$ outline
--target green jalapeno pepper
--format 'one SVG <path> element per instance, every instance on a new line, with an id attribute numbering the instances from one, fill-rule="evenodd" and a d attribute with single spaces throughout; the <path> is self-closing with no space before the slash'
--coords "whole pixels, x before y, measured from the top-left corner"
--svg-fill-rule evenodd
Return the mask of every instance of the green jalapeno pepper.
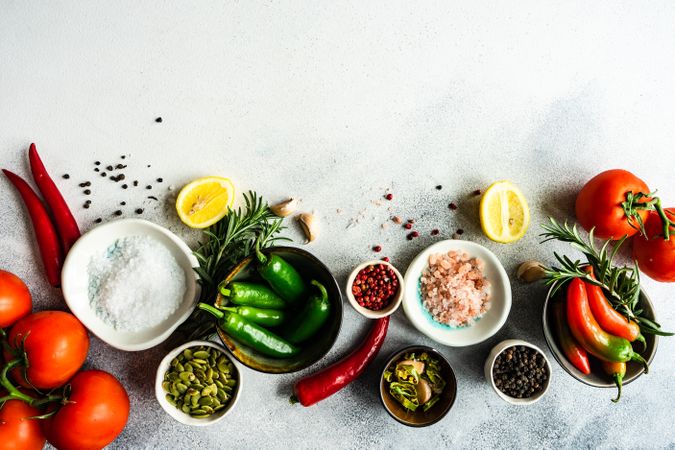
<path id="1" fill-rule="evenodd" d="M 266 309 L 249 306 L 239 306 L 235 307 L 222 307 L 217 309 L 237 314 L 249 321 L 266 327 L 275 327 L 280 325 L 284 322 L 286 315 L 284 311 L 272 309 Z"/>
<path id="2" fill-rule="evenodd" d="M 324 286 L 316 280 L 312 280 L 311 284 L 319 289 L 319 294 L 311 297 L 302 309 L 284 328 L 282 335 L 290 342 L 294 344 L 298 344 L 307 340 L 313 336 L 326 322 L 330 314 L 331 304 L 326 290 Z"/>
<path id="3" fill-rule="evenodd" d="M 257 268 L 258 272 L 261 276 L 271 287 L 278 295 L 290 304 L 294 305 L 305 296 L 306 290 L 306 286 L 301 276 L 294 267 L 278 255 L 272 253 L 268 255 L 263 254 L 260 250 L 257 250 L 257 257 L 259 261 Z"/>
<path id="4" fill-rule="evenodd" d="M 219 286 L 219 292 L 232 303 L 236 305 L 245 306 L 250 306 L 258 308 L 273 309 L 283 309 L 287 306 L 284 300 L 268 287 L 261 284 L 246 282 L 231 282 L 228 284 Z"/>
<path id="5" fill-rule="evenodd" d="M 260 326 L 245 319 L 241 315 L 227 311 L 222 311 L 208 304 L 199 303 L 199 308 L 210 313 L 218 319 L 218 324 L 219 328 L 231 337 L 252 348 L 262 354 L 275 358 L 288 358 L 298 354 L 299 348 Z"/>

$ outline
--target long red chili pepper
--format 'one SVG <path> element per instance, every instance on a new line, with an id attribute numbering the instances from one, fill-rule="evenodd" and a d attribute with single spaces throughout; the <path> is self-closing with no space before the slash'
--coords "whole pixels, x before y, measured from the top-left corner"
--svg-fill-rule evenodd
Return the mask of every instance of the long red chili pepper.
<path id="1" fill-rule="evenodd" d="M 640 326 L 634 321 L 630 320 L 614 309 L 604 294 L 601 287 L 584 281 L 588 297 L 589 304 L 593 315 L 603 330 L 613 335 L 622 337 L 632 342 L 636 340 L 645 343 L 644 337 L 640 334 Z M 593 279 L 596 279 L 591 266 L 587 266 L 585 269 Z"/>
<path id="2" fill-rule="evenodd" d="M 610 362 L 619 362 L 638 361 L 643 365 L 646 374 L 648 370 L 648 362 L 637 353 L 633 351 L 631 344 L 627 339 L 609 334 L 602 329 L 593 315 L 590 309 L 585 283 L 579 278 L 575 278 L 568 284 L 567 299 L 567 317 L 569 328 L 576 340 L 587 352 L 600 359 Z"/>
<path id="3" fill-rule="evenodd" d="M 298 401 L 304 406 L 310 406 L 334 394 L 359 377 L 378 353 L 385 339 L 389 323 L 389 316 L 376 320 L 376 321 L 363 343 L 346 357 L 322 370 L 298 381 L 294 387 L 294 395 L 290 400 Z"/>
<path id="4" fill-rule="evenodd" d="M 67 254 L 69 250 L 81 234 L 77 224 L 65 200 L 52 179 L 46 170 L 37 152 L 35 144 L 31 143 L 29 150 L 29 157 L 32 174 L 35 181 L 47 204 L 52 211 L 56 227 L 58 230 L 63 247 L 64 254 Z"/>
<path id="5" fill-rule="evenodd" d="M 559 344 L 569 362 L 584 374 L 587 375 L 591 372 L 589 359 L 586 350 L 578 344 L 572 335 L 567 323 L 566 312 L 566 306 L 564 301 L 555 301 L 552 306 L 553 310 L 553 321 Z"/>
<path id="6" fill-rule="evenodd" d="M 52 286 L 57 287 L 60 285 L 60 276 L 62 261 L 62 249 L 54 226 L 43 203 L 27 182 L 17 175 L 3 168 L 3 172 L 15 187 L 21 196 L 30 216 L 48 280 Z"/>

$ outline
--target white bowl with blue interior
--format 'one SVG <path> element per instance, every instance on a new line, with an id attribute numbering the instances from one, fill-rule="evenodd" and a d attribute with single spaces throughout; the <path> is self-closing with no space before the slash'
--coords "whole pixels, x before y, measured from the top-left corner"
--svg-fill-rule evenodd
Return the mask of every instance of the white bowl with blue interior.
<path id="1" fill-rule="evenodd" d="M 488 249 L 471 241 L 459 240 L 444 240 L 432 245 L 420 253 L 411 263 L 405 275 L 405 288 L 403 302 L 403 308 L 406 315 L 416 329 L 436 342 L 449 346 L 458 347 L 473 345 L 484 341 L 494 335 L 506 322 L 512 304 L 511 288 L 508 276 L 503 266 L 496 256 Z M 490 282 L 489 292 L 490 307 L 483 315 L 479 317 L 470 325 L 454 327 L 436 321 L 424 305 L 421 284 L 422 273 L 429 267 L 429 255 L 445 253 L 451 251 L 466 252 L 469 256 L 478 258 L 484 262 L 483 276 Z"/>
<path id="2" fill-rule="evenodd" d="M 140 351 L 156 346 L 168 338 L 173 331 L 189 317 L 195 306 L 201 291 L 193 267 L 197 266 L 198 262 L 189 247 L 177 236 L 167 229 L 151 222 L 139 219 L 122 219 L 97 226 L 79 238 L 68 253 L 62 271 L 62 290 L 66 303 L 74 315 L 94 334 L 113 347 L 127 351 Z M 157 242 L 169 252 L 185 275 L 185 291 L 178 307 L 165 319 L 155 325 L 136 331 L 128 331 L 117 329 L 98 315 L 92 306 L 89 293 L 89 283 L 88 266 L 93 256 L 105 253 L 119 239 L 135 236 L 148 236 Z M 152 277 L 153 273 L 147 273 L 147 277 Z"/>

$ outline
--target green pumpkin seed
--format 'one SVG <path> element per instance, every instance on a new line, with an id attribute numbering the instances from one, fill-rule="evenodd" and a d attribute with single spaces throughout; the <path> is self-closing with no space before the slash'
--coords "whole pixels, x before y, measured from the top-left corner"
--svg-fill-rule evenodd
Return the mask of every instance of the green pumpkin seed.
<path id="1" fill-rule="evenodd" d="M 205 366 L 208 364 L 208 361 L 204 359 L 194 357 L 191 361 L 192 364 L 197 364 Z"/>
<path id="2" fill-rule="evenodd" d="M 166 381 L 162 382 L 162 387 L 165 392 L 170 392 L 170 388 L 171 384 L 169 381 Z"/>
<path id="3" fill-rule="evenodd" d="M 214 379 L 214 383 L 219 389 L 223 389 L 225 387 L 224 383 L 217 379 L 215 381 Z"/>
<path id="4" fill-rule="evenodd" d="M 193 358 L 193 353 L 191 349 L 188 348 L 183 351 L 182 355 L 185 359 L 189 361 L 190 360 Z"/>
<path id="5" fill-rule="evenodd" d="M 217 364 L 217 367 L 218 371 L 224 374 L 229 374 L 230 370 L 230 369 L 226 362 L 220 362 L 220 360 Z"/>
<path id="6" fill-rule="evenodd" d="M 190 372 L 184 371 L 179 373 L 179 377 L 183 382 L 188 383 L 189 383 L 195 380 L 195 375 Z"/>
<path id="7" fill-rule="evenodd" d="M 197 419 L 201 419 L 210 417 L 211 414 L 198 414 L 190 413 L 190 416 Z"/>
<path id="8" fill-rule="evenodd" d="M 177 358 L 173 358 L 170 363 L 171 368 L 172 367 L 175 367 L 179 362 Z"/>
<path id="9" fill-rule="evenodd" d="M 224 409 L 226 405 L 222 404 L 214 408 L 214 412 L 220 411 L 220 410 Z"/>
<path id="10" fill-rule="evenodd" d="M 168 394 L 166 394 L 165 398 L 171 405 L 176 406 L 177 404 L 175 399 L 172 395 Z"/>
<path id="11" fill-rule="evenodd" d="M 210 397 L 212 400 L 212 404 L 209 406 L 213 406 L 211 407 L 215 408 L 221 405 L 221 402 L 217 396 L 213 396 L 215 397 Z"/>
<path id="12" fill-rule="evenodd" d="M 187 363 L 184 366 L 185 371 L 192 373 L 194 371 L 194 367 L 193 367 L 191 362 Z"/>
<path id="13" fill-rule="evenodd" d="M 206 414 L 206 411 L 202 408 L 195 408 L 197 409 L 193 409 L 190 413 L 191 415 L 194 414 L 198 415 L 205 414 Z"/>
<path id="14" fill-rule="evenodd" d="M 193 358 L 204 360 L 209 358 L 209 352 L 204 350 L 201 350 L 193 352 Z M 203 362 L 206 363 L 206 361 Z"/>
<path id="15" fill-rule="evenodd" d="M 195 369 L 194 373 L 198 380 L 203 380 L 206 378 L 206 374 L 205 371 L 200 368 L 201 369 Z"/>
<path id="16" fill-rule="evenodd" d="M 233 387 L 236 385 L 236 380 L 234 379 L 230 379 L 225 382 L 225 384 L 226 386 Z"/>
<path id="17" fill-rule="evenodd" d="M 181 409 L 184 413 L 189 414 L 191 411 L 191 409 L 190 405 L 186 404 L 184 404 L 181 408 Z"/>
<path id="18" fill-rule="evenodd" d="M 184 394 L 187 391 L 188 387 L 184 384 L 179 382 L 174 385 L 180 394 Z"/>
<path id="19" fill-rule="evenodd" d="M 207 396 L 204 396 L 200 398 L 199 403 L 200 406 L 211 406 L 213 403 L 213 401 L 211 397 Z"/>

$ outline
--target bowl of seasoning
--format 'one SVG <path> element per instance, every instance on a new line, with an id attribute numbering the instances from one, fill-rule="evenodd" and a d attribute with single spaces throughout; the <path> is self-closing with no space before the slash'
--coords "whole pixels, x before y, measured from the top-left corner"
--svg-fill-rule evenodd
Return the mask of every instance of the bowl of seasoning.
<path id="1" fill-rule="evenodd" d="M 189 247 L 177 236 L 166 228 L 145 220 L 135 219 L 122 219 L 98 226 L 81 236 L 72 247 L 65 260 L 62 271 L 62 290 L 66 303 L 75 316 L 94 334 L 113 347 L 127 351 L 145 350 L 161 343 L 192 313 L 201 290 L 193 267 L 198 267 L 198 262 Z"/>
<path id="2" fill-rule="evenodd" d="M 511 404 L 518 405 L 527 405 L 537 402 L 548 390 L 551 380 L 551 370 L 549 361 L 541 349 L 534 345 L 522 340 L 510 339 L 501 342 L 493 347 L 486 360 L 484 367 L 485 377 L 499 397 Z"/>
<path id="3" fill-rule="evenodd" d="M 262 252 L 248 257 L 238 264 L 219 284 L 219 292 L 213 305 L 200 304 L 199 307 L 217 318 L 217 333 L 234 358 L 249 368 L 266 373 L 288 373 L 305 369 L 320 360 L 333 346 L 341 328 L 343 308 L 342 296 L 336 280 L 328 268 L 315 256 L 303 249 L 292 247 L 270 247 Z"/>
<path id="4" fill-rule="evenodd" d="M 393 314 L 400 306 L 404 290 L 404 279 L 398 270 L 389 262 L 378 260 L 373 260 L 362 263 L 353 270 L 347 279 L 346 292 L 348 300 L 357 312 L 370 319 L 377 319 Z"/>
<path id="5" fill-rule="evenodd" d="M 204 426 L 213 424 L 223 419 L 236 405 L 241 388 L 241 373 L 230 359 L 222 346 L 210 341 L 191 341 L 170 351 L 160 363 L 157 370 L 155 388 L 156 398 L 164 410 L 173 418 L 181 423 L 193 426 Z"/>
<path id="6" fill-rule="evenodd" d="M 422 427 L 431 425 L 439 421 L 449 412 L 455 401 L 457 390 L 457 382 L 453 371 L 447 359 L 439 352 L 431 347 L 421 346 L 409 346 L 394 353 L 388 359 L 382 370 L 379 388 L 380 392 L 380 398 L 385 409 L 395 420 L 405 425 L 413 427 Z"/>
<path id="7" fill-rule="evenodd" d="M 473 242 L 461 240 L 445 240 L 432 245 L 415 257 L 406 271 L 404 293 L 402 304 L 406 315 L 415 328 L 428 337 L 442 344 L 450 346 L 465 346 L 477 344 L 493 336 L 505 323 L 511 308 L 511 289 L 508 276 L 498 258 L 488 249 Z"/>

